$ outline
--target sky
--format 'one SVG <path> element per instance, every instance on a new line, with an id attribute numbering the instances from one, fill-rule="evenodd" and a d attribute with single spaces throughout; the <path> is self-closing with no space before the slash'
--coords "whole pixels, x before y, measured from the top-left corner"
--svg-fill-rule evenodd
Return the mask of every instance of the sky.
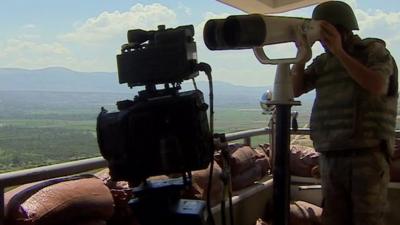
<path id="1" fill-rule="evenodd" d="M 116 59 L 116 54 L 119 54 L 121 45 L 127 42 L 125 33 L 130 29 L 156 30 L 158 25 L 163 24 L 168 28 L 191 24 L 195 27 L 195 40 L 197 44 L 199 62 L 207 62 L 212 66 L 214 79 L 244 86 L 264 86 L 271 85 L 274 81 L 276 65 L 263 65 L 258 62 L 251 50 L 210 51 L 206 48 L 202 36 L 203 27 L 207 20 L 215 18 L 225 18 L 230 15 L 243 14 L 243 12 L 223 4 L 215 0 L 161 0 L 157 1 L 149 0 L 138 1 L 126 0 L 38 0 L 32 1 L 24 0 L 2 0 L 0 10 L 0 68 L 12 68 L 39 69 L 49 67 L 65 67 L 76 71 L 93 72 L 117 72 Z M 362 37 L 377 37 L 385 40 L 388 48 L 396 59 L 400 62 L 400 5 L 397 0 L 346 0 L 354 9 L 361 30 L 356 33 Z M 295 56 L 296 52 L 293 44 L 273 46 L 263 47 L 269 56 L 278 58 Z M 300 17 L 310 17 L 314 6 L 282 14 Z M 313 46 L 313 56 L 319 54 L 322 50 L 318 43 Z"/>

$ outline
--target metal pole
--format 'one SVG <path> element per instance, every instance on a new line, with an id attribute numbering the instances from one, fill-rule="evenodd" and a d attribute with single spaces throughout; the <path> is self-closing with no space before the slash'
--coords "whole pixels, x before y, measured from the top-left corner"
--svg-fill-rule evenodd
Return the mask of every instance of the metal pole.
<path id="1" fill-rule="evenodd" d="M 276 148 L 274 154 L 275 152 L 275 162 L 273 170 L 273 206 L 274 204 L 273 213 L 273 225 L 287 225 L 289 216 L 290 186 L 290 174 L 289 161 L 290 153 L 289 155 L 290 131 L 290 111 L 291 105 L 276 105 L 276 129 L 275 144 Z"/>
<path id="2" fill-rule="evenodd" d="M 245 138 L 244 139 L 244 143 L 243 141 L 244 145 L 251 146 L 251 137 L 247 137 Z"/>
<path id="3" fill-rule="evenodd" d="M 275 161 L 274 159 L 275 155 L 276 148 L 275 144 L 276 140 L 276 126 L 275 128 L 276 120 L 276 112 L 274 111 L 272 115 L 269 123 L 269 128 L 270 126 L 271 131 L 269 135 L 270 143 L 270 160 L 271 170 L 273 170 Z"/>

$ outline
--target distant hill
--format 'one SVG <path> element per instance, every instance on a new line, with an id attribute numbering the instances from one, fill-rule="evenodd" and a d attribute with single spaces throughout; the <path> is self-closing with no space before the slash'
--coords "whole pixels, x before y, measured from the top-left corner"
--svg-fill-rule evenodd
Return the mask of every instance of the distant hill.
<path id="1" fill-rule="evenodd" d="M 128 89 L 118 84 L 117 76 L 115 73 L 97 72 L 79 72 L 60 67 L 51 67 L 49 68 L 32 70 L 8 68 L 4 69 L 0 69 L 0 90 L 41 91 L 53 91 L 76 92 L 117 92 L 126 91 Z"/>
<path id="2" fill-rule="evenodd" d="M 60 67 L 50 67 L 48 68 L 33 70 L 10 68 L 6 68 L 0 69 L 0 91 L 19 91 L 70 92 L 88 92 L 111 93 L 136 93 L 139 88 L 129 89 L 126 84 L 122 85 L 118 83 L 118 77 L 116 73 L 108 72 L 79 72 Z M 218 81 L 214 81 L 214 94 L 216 104 L 221 106 L 242 107 L 258 107 L 258 101 L 263 92 L 272 87 L 250 87 L 235 85 L 226 82 Z M 204 81 L 197 81 L 198 88 L 205 92 L 205 97 L 208 98 L 208 83 Z M 186 82 L 182 85 L 184 89 L 193 89 L 192 82 Z"/>

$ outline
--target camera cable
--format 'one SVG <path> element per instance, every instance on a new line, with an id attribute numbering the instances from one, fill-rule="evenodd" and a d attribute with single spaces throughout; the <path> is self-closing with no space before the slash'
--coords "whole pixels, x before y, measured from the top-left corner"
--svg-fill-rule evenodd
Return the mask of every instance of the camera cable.
<path id="1" fill-rule="evenodd" d="M 208 79 L 209 87 L 209 96 L 210 112 L 209 110 L 210 118 L 210 132 L 212 136 L 211 138 L 214 138 L 214 112 L 213 99 L 214 101 L 213 91 L 212 70 L 210 65 L 206 63 L 202 62 L 201 62 L 196 65 L 196 69 L 205 73 Z M 210 225 L 215 225 L 215 221 L 212 213 L 211 204 L 211 196 L 212 182 L 214 163 L 214 154 L 215 148 L 213 145 L 212 156 L 209 169 L 209 174 L 206 193 L 206 202 L 208 217 L 208 221 Z M 197 88 L 196 86 L 195 84 L 195 88 Z"/>
<path id="2" fill-rule="evenodd" d="M 210 131 L 213 136 L 213 138 L 217 138 L 223 153 L 222 157 L 223 165 L 224 163 L 223 173 L 221 177 L 224 184 L 223 189 L 223 198 L 221 202 L 221 216 L 222 224 L 226 225 L 225 206 L 225 198 L 227 194 L 229 199 L 229 204 L 230 224 L 234 225 L 233 211 L 232 196 L 232 189 L 230 171 L 230 165 L 229 161 L 230 157 L 225 135 L 223 134 L 214 134 L 214 96 L 213 91 L 212 70 L 210 65 L 201 61 L 200 63 L 196 65 L 198 71 L 203 71 L 207 76 L 209 82 L 209 86 L 210 120 Z M 214 164 L 214 157 L 215 145 L 212 154 L 212 159 L 210 165 L 210 170 L 207 189 L 207 209 L 209 216 L 209 221 L 211 225 L 216 225 L 212 214 L 211 205 L 211 198 L 212 180 Z M 195 81 L 194 83 L 196 90 L 197 88 Z"/>

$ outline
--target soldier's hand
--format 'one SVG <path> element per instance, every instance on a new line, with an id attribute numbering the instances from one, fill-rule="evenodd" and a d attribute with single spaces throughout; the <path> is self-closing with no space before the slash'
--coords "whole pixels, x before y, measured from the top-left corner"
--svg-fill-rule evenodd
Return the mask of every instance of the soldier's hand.
<path id="1" fill-rule="evenodd" d="M 332 54 L 337 55 L 342 51 L 343 51 L 341 35 L 333 25 L 325 21 L 321 21 L 321 39 L 320 41 L 324 48 L 328 48 L 328 49 Z"/>
<path id="2" fill-rule="evenodd" d="M 296 35 L 296 39 L 295 44 L 298 50 L 297 53 L 296 58 L 300 59 L 299 60 L 296 64 L 305 64 L 308 59 L 304 57 L 303 58 L 301 54 L 304 50 L 304 49 L 308 47 L 307 37 L 303 33 L 301 29 L 301 27 L 296 28 L 298 29 Z"/>

